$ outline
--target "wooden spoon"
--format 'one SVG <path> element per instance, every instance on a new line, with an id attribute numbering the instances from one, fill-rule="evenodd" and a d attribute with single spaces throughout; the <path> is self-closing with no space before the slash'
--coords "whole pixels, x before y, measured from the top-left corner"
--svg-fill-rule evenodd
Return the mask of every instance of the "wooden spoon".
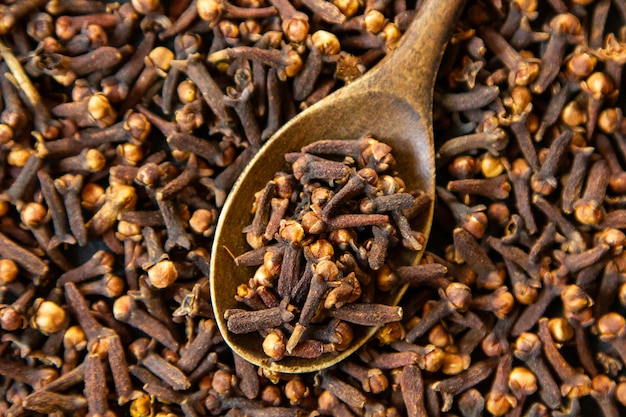
<path id="1" fill-rule="evenodd" d="M 407 186 L 407 190 L 422 189 L 434 197 L 435 175 L 434 150 L 432 127 L 432 97 L 437 70 L 454 24 L 461 11 L 464 0 L 427 0 L 403 37 L 398 48 L 368 73 L 309 108 L 287 123 L 263 146 L 243 172 L 227 198 L 218 221 L 211 255 L 210 280 L 212 305 L 219 328 L 226 343 L 239 355 L 250 362 L 280 372 L 292 373 L 311 372 L 328 367 L 346 358 L 373 336 L 377 328 L 355 328 L 354 340 L 346 351 L 325 354 L 315 359 L 287 357 L 278 362 L 270 362 L 262 349 L 262 338 L 257 334 L 236 335 L 228 332 L 224 315 L 227 309 L 241 307 L 234 297 L 238 285 L 248 282 L 251 275 L 249 269 L 236 266 L 230 253 L 238 255 L 250 250 L 242 230 L 251 220 L 250 212 L 255 192 L 263 188 L 276 172 L 284 169 L 284 153 L 299 151 L 306 144 L 323 139 L 357 139 L 367 133 L 392 146 L 398 169 Z M 412 265 L 418 263 L 423 252 L 401 252 L 393 258 L 393 265 Z M 412 225 L 414 230 L 419 230 L 428 238 L 432 221 L 433 205 L 428 213 Z M 397 304 L 404 292 L 404 287 L 380 301 L 389 304 Z"/>

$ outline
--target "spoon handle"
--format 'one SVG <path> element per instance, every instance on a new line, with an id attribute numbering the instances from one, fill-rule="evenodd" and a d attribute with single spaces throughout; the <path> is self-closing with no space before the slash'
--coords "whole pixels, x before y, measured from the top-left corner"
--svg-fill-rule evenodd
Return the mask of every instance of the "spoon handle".
<path id="1" fill-rule="evenodd" d="M 370 82 L 379 87 L 380 91 L 393 91 L 396 96 L 402 98 L 415 107 L 420 107 L 430 110 L 432 103 L 432 95 L 438 68 L 455 23 L 462 11 L 465 0 L 426 0 L 403 37 L 398 47 L 372 75 Z"/>

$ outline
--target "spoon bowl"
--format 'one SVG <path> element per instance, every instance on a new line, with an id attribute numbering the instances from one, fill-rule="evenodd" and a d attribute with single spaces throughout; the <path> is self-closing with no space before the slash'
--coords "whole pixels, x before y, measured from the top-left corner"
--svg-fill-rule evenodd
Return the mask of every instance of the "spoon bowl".
<path id="1" fill-rule="evenodd" d="M 432 100 L 436 71 L 454 23 L 460 11 L 463 0 L 427 0 L 423 6 L 397 49 L 380 64 L 362 77 L 312 106 L 284 125 L 258 152 L 235 184 L 226 201 L 217 224 L 211 256 L 211 297 L 216 321 L 225 341 L 239 356 L 259 366 L 267 367 L 276 372 L 295 373 L 316 371 L 332 365 L 349 356 L 375 334 L 377 327 L 354 327 L 354 340 L 345 351 L 324 354 L 314 359 L 287 357 L 278 362 L 270 361 L 261 348 L 262 338 L 257 334 L 236 335 L 228 332 L 224 312 L 228 309 L 241 307 L 234 297 L 237 286 L 248 281 L 251 275 L 247 268 L 237 266 L 229 253 L 238 255 L 250 250 L 242 230 L 251 220 L 250 208 L 256 191 L 261 190 L 277 171 L 285 170 L 284 153 L 298 152 L 302 147 L 318 140 L 329 139 L 355 140 L 368 133 L 392 147 L 396 162 L 396 168 L 409 190 L 421 189 L 434 198 L 435 178 L 434 150 L 432 128 Z M 418 252 L 398 251 L 391 256 L 390 263 L 394 266 L 418 264 L 424 250 Z M 428 211 L 412 222 L 412 228 L 422 232 L 427 239 L 432 222 L 433 208 L 432 202 Z M 389 294 L 381 294 L 376 302 L 393 305 L 398 303 L 407 287 L 402 287 Z"/>

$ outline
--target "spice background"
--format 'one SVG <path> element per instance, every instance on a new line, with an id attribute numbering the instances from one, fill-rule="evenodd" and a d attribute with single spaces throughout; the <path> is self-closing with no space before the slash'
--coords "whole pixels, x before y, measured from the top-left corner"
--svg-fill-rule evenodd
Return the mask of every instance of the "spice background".
<path id="1" fill-rule="evenodd" d="M 581 415 L 591 410 L 615 417 L 626 412 L 626 281 L 624 277 L 626 126 L 623 117 L 622 69 L 626 59 L 626 3 L 622 0 L 469 1 L 444 55 L 435 90 L 434 119 L 437 160 L 436 220 L 421 275 L 405 278 L 381 272 L 375 278 L 380 291 L 407 282 L 411 285 L 401 304 L 404 320 L 381 327 L 376 338 L 350 359 L 319 374 L 284 375 L 257 368 L 234 356 L 217 331 L 210 306 L 207 279 L 211 238 L 220 207 L 239 173 L 267 138 L 295 114 L 364 73 L 394 48 L 422 2 L 398 0 L 264 0 L 133 1 L 119 4 L 88 0 L 21 0 L 0 5 L 0 94 L 0 415 L 38 415 L 169 415 L 290 416 Z M 462 284 L 471 290 L 471 298 L 458 302 L 449 295 Z"/>

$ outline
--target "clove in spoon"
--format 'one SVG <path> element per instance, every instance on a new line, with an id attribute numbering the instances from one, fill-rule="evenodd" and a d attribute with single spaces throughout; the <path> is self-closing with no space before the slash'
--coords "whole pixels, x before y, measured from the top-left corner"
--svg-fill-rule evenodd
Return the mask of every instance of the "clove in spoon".
<path id="1" fill-rule="evenodd" d="M 421 189 L 434 197 L 435 175 L 434 148 L 432 126 L 432 99 L 437 70 L 455 22 L 462 9 L 464 0 L 426 0 L 395 51 L 389 54 L 380 64 L 360 78 L 312 106 L 285 124 L 259 151 L 245 169 L 233 187 L 222 209 L 217 225 L 211 254 L 210 273 L 211 299 L 216 321 L 225 341 L 237 354 L 250 362 L 277 372 L 292 373 L 313 372 L 330 366 L 348 357 L 376 333 L 377 327 L 355 327 L 353 340 L 349 348 L 341 352 L 326 353 L 315 359 L 287 357 L 278 362 L 271 362 L 262 349 L 262 337 L 257 334 L 233 334 L 228 331 L 224 314 L 225 310 L 241 307 L 234 297 L 238 285 L 249 282 L 249 270 L 236 265 L 230 254 L 241 254 L 249 250 L 243 230 L 250 220 L 250 212 L 255 192 L 263 188 L 276 172 L 284 168 L 284 154 L 298 151 L 304 146 L 317 140 L 330 139 L 355 140 L 366 134 L 370 134 L 392 147 L 400 176 L 405 180 L 408 190 Z M 421 258 L 423 251 L 416 252 L 401 251 L 391 257 L 393 265 L 416 265 Z M 430 210 L 411 227 L 428 237 L 432 222 L 433 206 L 431 202 Z M 405 286 L 377 301 L 396 305 L 404 293 Z"/>

